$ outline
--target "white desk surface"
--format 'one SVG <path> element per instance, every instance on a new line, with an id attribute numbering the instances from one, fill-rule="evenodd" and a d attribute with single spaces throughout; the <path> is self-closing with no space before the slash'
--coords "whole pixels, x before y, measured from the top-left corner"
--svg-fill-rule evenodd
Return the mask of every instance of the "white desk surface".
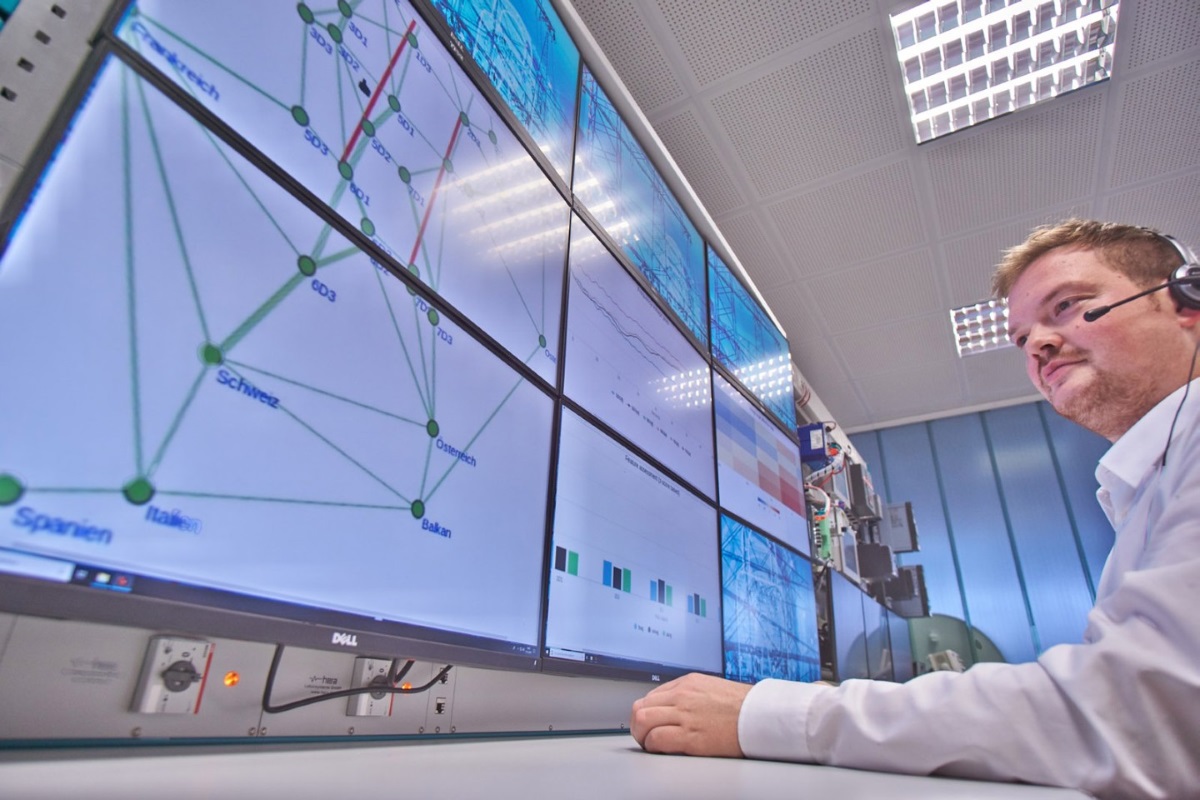
<path id="1" fill-rule="evenodd" d="M 202 748 L 125 748 L 100 751 L 0 751 L 0 797 L 27 799 L 77 797 L 100 800 L 215 798 L 424 798 L 604 798 L 608 800 L 682 798 L 790 798 L 954 800 L 1067 800 L 1087 797 L 1079 792 L 1041 787 L 906 776 L 814 766 L 760 761 L 657 756 L 643 753 L 630 736 L 599 735 L 372 744 L 341 746 Z"/>

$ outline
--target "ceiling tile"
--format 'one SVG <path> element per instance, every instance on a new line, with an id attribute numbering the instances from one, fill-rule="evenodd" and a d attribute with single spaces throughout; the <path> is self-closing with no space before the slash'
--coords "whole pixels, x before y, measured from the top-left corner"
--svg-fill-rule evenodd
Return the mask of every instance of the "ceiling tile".
<path id="1" fill-rule="evenodd" d="M 1190 167 L 1200 165 L 1200 59 L 1156 72 L 1126 83 L 1121 93 L 1120 121 L 1110 185 L 1116 187 Z"/>
<path id="2" fill-rule="evenodd" d="M 841 269 L 853 263 L 912 248 L 925 242 L 924 226 L 910 167 L 907 162 L 897 162 L 766 207 L 780 232 L 790 261 L 798 273 L 815 275 Z"/>
<path id="3" fill-rule="evenodd" d="M 657 123 L 654 127 L 669 152 L 709 213 L 715 216 L 743 205 L 745 201 L 715 148 L 690 108 L 681 113 Z"/>
<path id="4" fill-rule="evenodd" d="M 855 381 L 871 413 L 871 422 L 881 425 L 911 417 L 950 411 L 964 406 L 958 366 L 955 362 L 943 362 L 860 378 Z"/>
<path id="5" fill-rule="evenodd" d="M 982 404 L 1026 397 L 1033 399 L 1042 399 L 1025 373 L 1023 353 L 1014 346 L 1002 349 L 963 357 L 961 363 L 966 380 L 966 398 L 969 404 Z"/>
<path id="6" fill-rule="evenodd" d="M 852 267 L 804 282 L 812 295 L 822 301 L 819 307 L 829 331 L 835 333 L 870 327 L 877 327 L 882 323 L 941 311 L 940 295 L 932 253 L 927 247 L 898 256 L 858 267 Z"/>
<path id="7" fill-rule="evenodd" d="M 841 382 L 828 385 L 823 388 L 817 388 L 816 393 L 826 408 L 833 416 L 838 425 L 843 428 L 849 428 L 868 423 L 872 416 L 859 397 L 855 388 L 850 382 Z"/>
<path id="8" fill-rule="evenodd" d="M 753 214 L 742 214 L 718 220 L 718 227 L 735 254 L 749 273 L 756 286 L 765 293 L 766 289 L 792 282 L 797 275 L 771 245 L 771 240 L 759 217 Z M 775 304 L 768 297 L 768 304 L 775 310 Z"/>
<path id="9" fill-rule="evenodd" d="M 631 0 L 572 0 L 573 5 L 599 45 L 644 113 L 682 98 L 684 93 L 661 48 L 652 36 L 639 8 L 640 4 Z"/>
<path id="10" fill-rule="evenodd" d="M 1103 117 L 1103 93 L 1086 89 L 1056 100 L 1043 108 L 1030 108 L 984 124 L 976 131 L 960 132 L 925 146 L 934 200 L 943 233 L 952 234 L 979 226 L 981 222 L 1006 219 L 1041 208 L 1059 206 L 1091 194 L 1098 146 L 1106 124 Z"/>
<path id="11" fill-rule="evenodd" d="M 941 361 L 953 362 L 958 359 L 953 341 L 949 312 L 943 312 L 861 331 L 833 335 L 834 350 L 841 354 L 852 371 L 852 380 L 869 374 L 890 372 L 905 367 Z"/>
<path id="12" fill-rule="evenodd" d="M 1108 198 L 1105 208 L 1105 219 L 1150 226 L 1172 235 L 1188 245 L 1195 251 L 1200 250 L 1200 191 L 1200 169 L 1188 175 L 1117 193 Z"/>
<path id="13" fill-rule="evenodd" d="M 798 184 L 896 152 L 908 144 L 908 124 L 897 117 L 889 80 L 894 69 L 892 47 L 877 29 L 857 35 L 712 98 L 712 108 L 759 193 L 762 197 L 790 189 Z"/>
<path id="14" fill-rule="evenodd" d="M 869 0 L 807 0 L 802 5 L 790 0 L 742 0 L 734 4 L 723 0 L 658 0 L 658 5 L 673 32 L 698 85 L 704 86 L 806 39 L 819 35 L 873 9 Z"/>
<path id="15" fill-rule="evenodd" d="M 1117 35 L 1117 48 L 1127 50 L 1126 67 L 1133 69 L 1196 47 L 1200 40 L 1200 15 L 1197 11 L 1196 0 L 1140 0 L 1136 7 L 1136 13 L 1127 19 L 1122 12 Z"/>

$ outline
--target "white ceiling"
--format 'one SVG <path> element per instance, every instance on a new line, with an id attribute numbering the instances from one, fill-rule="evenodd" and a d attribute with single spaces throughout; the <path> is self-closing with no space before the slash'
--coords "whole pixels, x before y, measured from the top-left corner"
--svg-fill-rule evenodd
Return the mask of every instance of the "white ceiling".
<path id="1" fill-rule="evenodd" d="M 1019 243 L 1033 225 L 1076 215 L 1154 226 L 1200 249 L 1200 0 L 1122 0 L 1113 77 L 1106 82 L 920 146 L 913 142 L 888 19 L 888 12 L 915 4 L 910 0 L 572 0 L 574 6 L 789 335 L 794 363 L 844 430 L 855 431 L 1036 398 L 1013 348 L 959 359 L 954 349 L 948 310 L 988 297 L 991 273 L 1002 249 Z"/>

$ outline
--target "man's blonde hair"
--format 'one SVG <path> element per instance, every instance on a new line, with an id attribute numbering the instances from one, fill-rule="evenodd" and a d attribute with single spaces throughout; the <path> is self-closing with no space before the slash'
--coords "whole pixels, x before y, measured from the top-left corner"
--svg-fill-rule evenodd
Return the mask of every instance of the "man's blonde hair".
<path id="1" fill-rule="evenodd" d="M 992 288 L 994 297 L 1005 299 L 1019 277 L 1034 261 L 1054 249 L 1065 248 L 1093 251 L 1107 266 L 1131 279 L 1137 285 L 1146 288 L 1169 279 L 1173 269 L 1181 263 L 1177 251 L 1159 234 L 1151 229 L 1137 226 L 1073 218 L 1058 223 L 1035 228 L 1023 243 L 1007 250 L 993 275 Z"/>

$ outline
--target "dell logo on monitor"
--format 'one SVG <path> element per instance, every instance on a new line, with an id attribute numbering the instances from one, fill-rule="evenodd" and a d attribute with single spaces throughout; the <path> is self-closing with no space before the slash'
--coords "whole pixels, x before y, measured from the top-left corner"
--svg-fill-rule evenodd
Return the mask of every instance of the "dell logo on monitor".
<path id="1" fill-rule="evenodd" d="M 332 635 L 332 644 L 349 647 L 357 647 L 357 638 L 355 634 L 344 633 L 340 632 L 334 632 Z"/>

